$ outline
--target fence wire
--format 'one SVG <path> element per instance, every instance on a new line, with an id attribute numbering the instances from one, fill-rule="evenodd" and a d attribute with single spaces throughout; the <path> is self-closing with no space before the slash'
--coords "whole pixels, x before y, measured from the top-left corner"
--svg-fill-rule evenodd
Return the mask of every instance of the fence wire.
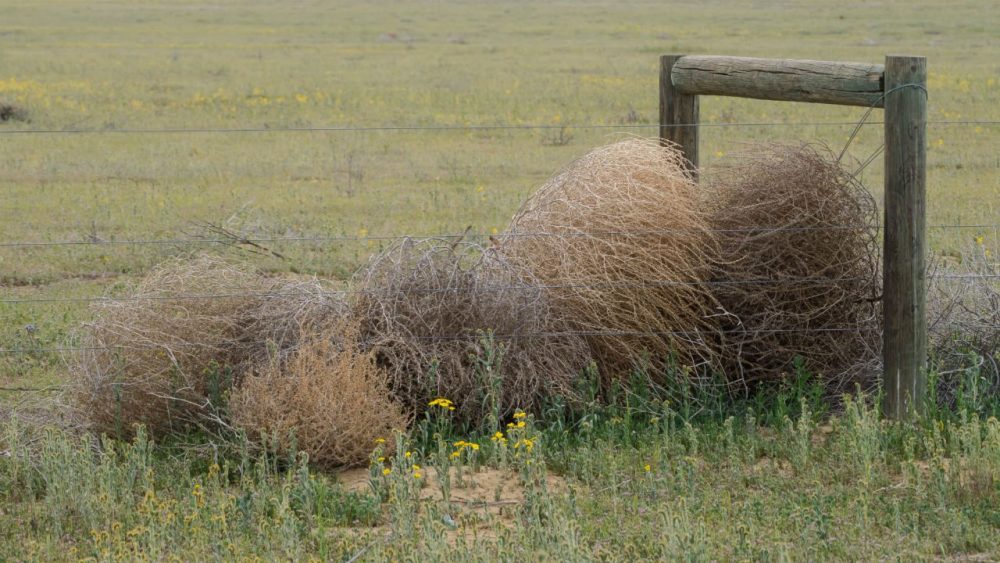
<path id="1" fill-rule="evenodd" d="M 746 334 L 747 330 L 691 331 L 628 331 L 606 330 L 580 330 L 576 331 L 540 331 L 505 334 L 493 334 L 492 338 L 502 341 L 530 338 L 596 337 L 657 336 L 702 337 L 717 334 Z M 23 355 L 39 353 L 71 353 L 89 351 L 131 350 L 149 350 L 166 349 L 174 347 L 199 348 L 212 348 L 212 345 L 187 342 L 156 345 L 40 347 L 0 348 L 0 354 L 8 354 Z M 784 329 L 769 329 L 751 330 L 755 334 L 826 333 L 841 333 L 878 330 L 874 325 L 857 325 L 846 327 L 827 327 Z M 488 332 L 478 331 L 474 333 L 464 334 L 425 336 L 409 336 L 412 340 L 427 341 L 477 341 L 490 337 Z M 262 341 L 258 344 L 265 344 L 270 341 Z"/>
<path id="2" fill-rule="evenodd" d="M 521 237 L 566 237 L 663 236 L 689 234 L 691 230 L 668 229 L 664 230 L 562 233 L 535 232 L 492 235 L 475 233 L 420 235 L 339 236 L 190 238 L 108 240 L 0 241 L 0 248 L 45 248 L 91 246 L 198 245 L 213 244 L 233 245 L 268 243 L 344 243 L 393 242 L 408 239 L 437 239 L 452 240 Z M 624 130 L 659 129 L 660 124 L 514 124 L 331 126 L 297 127 L 61 129 L 0 129 L 0 135 L 178 134 L 309 133 L 337 133 L 451 131 L 608 129 Z M 529 284 L 473 288 L 406 288 L 408 292 L 531 291 L 550 289 L 604 288 L 653 288 L 677 285 L 714 286 L 760 284 L 796 284 L 865 281 L 861 278 L 814 277 L 729 281 L 702 281 L 650 280 L 638 282 L 615 282 L 599 284 Z M 398 291 L 392 288 L 362 290 L 325 290 L 318 292 L 258 292 L 192 295 L 159 295 L 155 296 L 1 299 L 0 304 L 8 305 L 116 302 L 151 300 L 195 300 L 255 297 L 288 297 L 314 295 L 336 296 Z M 710 333 L 703 331 L 595 331 L 532 332 L 493 336 L 498 339 L 579 337 L 584 336 L 665 336 L 700 337 Z M 858 127 L 858 121 L 773 122 L 706 122 L 669 125 L 676 127 L 737 128 L 745 127 Z M 166 346 L 138 345 L 106 347 L 71 346 L 0 348 L 0 355 L 8 356 L 136 349 L 160 349 Z M 868 229 L 881 230 L 881 226 L 842 225 L 825 227 L 796 227 L 720 229 L 713 232 L 740 232 L 751 233 L 828 231 Z M 874 325 L 759 330 L 758 333 L 837 333 L 878 330 Z M 928 226 L 928 230 L 999 230 L 1000 224 L 942 224 Z M 997 126 L 1000 120 L 931 120 L 926 124 L 937 126 Z M 1000 274 L 931 274 L 927 279 L 950 280 L 1000 279 Z M 413 337 L 420 340 L 478 340 L 484 334 L 472 334 Z M 0 387 L 0 391 L 19 392 L 59 391 L 63 386 L 46 387 Z M 179 343 L 170 346 L 207 346 L 197 343 Z M 867 121 L 866 125 L 882 125 L 882 121 Z M 741 333 L 746 331 L 733 330 L 720 333 Z"/>
<path id="3" fill-rule="evenodd" d="M 825 284 L 838 282 L 869 281 L 868 278 L 852 277 L 840 278 L 818 277 L 799 277 L 799 278 L 709 281 L 651 280 L 647 281 L 574 284 L 531 284 L 473 287 L 445 288 L 411 288 L 401 289 L 390 287 L 359 290 L 325 290 L 309 292 L 253 292 L 167 295 L 141 295 L 124 297 L 100 296 L 53 298 L 0 299 L 0 304 L 9 305 L 68 303 L 106 303 L 156 301 L 188 301 L 249 298 L 324 296 L 331 297 L 343 297 L 349 295 L 391 295 L 401 292 L 421 294 L 452 293 L 490 293 L 520 291 L 529 292 L 554 289 L 646 289 L 676 286 L 699 287 L 715 287 L 757 285 L 789 285 L 817 283 Z M 931 274 L 927 279 L 951 280 L 1000 279 L 1000 274 Z"/>
<path id="4" fill-rule="evenodd" d="M 450 131 L 511 130 L 609 129 L 658 129 L 662 126 L 677 127 L 786 127 L 827 126 L 833 127 L 858 126 L 858 121 L 819 121 L 815 122 L 706 122 L 662 125 L 654 123 L 632 124 L 628 123 L 614 124 L 585 123 L 581 124 L 496 124 L 438 125 L 326 126 L 302 127 L 250 127 L 228 128 L 140 128 L 62 129 L 0 129 L 0 135 L 115 134 L 185 134 L 276 133 L 319 132 L 395 132 Z M 1000 125 L 1000 121 L 992 120 L 930 120 L 927 125 L 964 126 L 989 126 Z M 869 125 L 883 125 L 883 121 L 865 121 Z"/>
<path id="5" fill-rule="evenodd" d="M 38 248 L 68 246 L 102 246 L 187 245 L 220 244 L 225 245 L 241 244 L 330 242 L 335 243 L 395 242 L 404 240 L 437 239 L 451 240 L 474 239 L 534 238 L 557 237 L 563 238 L 627 236 L 631 237 L 684 235 L 697 232 L 766 234 L 777 232 L 802 232 L 868 230 L 883 230 L 884 226 L 856 225 L 835 225 L 820 227 L 769 227 L 734 229 L 678 229 L 627 231 L 604 231 L 561 233 L 547 232 L 527 232 L 488 234 L 483 233 L 404 235 L 377 235 L 355 236 L 346 235 L 302 237 L 245 237 L 238 235 L 228 238 L 196 238 L 103 240 L 15 241 L 0 242 L 0 248 Z M 928 230 L 1000 230 L 1000 224 L 934 225 L 928 226 Z"/>
<path id="6" fill-rule="evenodd" d="M 866 278 L 855 277 L 839 278 L 809 277 L 800 278 L 709 281 L 654 280 L 630 282 L 543 284 L 523 283 L 525 284 L 472 287 L 430 288 L 408 288 L 402 289 L 391 287 L 360 290 L 328 290 L 312 292 L 249 292 L 190 295 L 154 295 L 122 297 L 37 298 L 0 300 L 0 304 L 95 302 L 173 301 L 192 300 L 231 299 L 249 297 L 303 297 L 319 295 L 334 297 L 350 295 L 393 295 L 401 292 L 421 294 L 452 293 L 492 293 L 512 291 L 534 292 L 539 290 L 558 289 L 640 289 L 678 286 L 697 287 L 706 286 L 710 287 L 752 285 L 785 284 L 792 285 L 797 284 L 865 281 Z"/>

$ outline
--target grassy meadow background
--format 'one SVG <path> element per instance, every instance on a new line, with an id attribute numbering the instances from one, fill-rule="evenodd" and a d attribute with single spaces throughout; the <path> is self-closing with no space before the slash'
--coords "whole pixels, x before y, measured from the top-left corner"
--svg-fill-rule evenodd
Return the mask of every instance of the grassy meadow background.
<path id="1" fill-rule="evenodd" d="M 5 3 L 0 21 L 0 101 L 23 108 L 31 122 L 0 122 L 0 242 L 179 239 L 206 235 L 197 223 L 207 221 L 253 237 L 370 237 L 501 231 L 522 199 L 574 156 L 624 135 L 655 135 L 659 54 L 696 53 L 881 62 L 887 53 L 914 53 L 929 57 L 930 121 L 997 121 L 1000 117 L 996 30 L 1000 17 L 983 2 L 700 3 L 620 2 L 409 2 L 339 3 L 317 2 L 57 2 Z M 192 250 L 191 244 L 0 247 L 0 298 L 7 300 L 99 296 L 169 255 Z M 1000 124 L 929 126 L 929 223 L 984 225 L 1000 223 Z M 746 142 L 810 140 L 841 147 L 863 109 L 708 97 L 701 106 L 702 128 L 702 165 L 709 167 Z M 0 303 L 0 348 L 59 346 L 86 308 L 80 303 Z M 344 278 L 383 244 L 378 240 L 271 243 L 288 261 L 247 256 L 265 268 Z M 14 385 L 38 378 L 58 380 L 49 356 L 2 358 L 0 381 Z M 568 129 L 482 129 L 266 132 L 268 128 L 456 126 L 470 125 L 546 125 Z M 996 241 L 996 230 L 936 229 L 931 234 L 936 251 L 953 254 L 977 235 Z M 862 161 L 882 142 L 880 125 L 866 126 L 850 152 Z M 863 175 L 875 193 L 881 190 L 880 158 Z M 10 133 L 20 129 L 89 131 L 84 133 Z M 255 129 L 251 132 L 209 132 L 218 129 Z"/>
<path id="2" fill-rule="evenodd" d="M 502 230 L 520 202 L 575 155 L 627 135 L 656 135 L 658 55 L 676 53 L 882 62 L 886 54 L 914 54 L 929 57 L 928 220 L 934 253 L 955 257 L 974 240 L 1000 252 L 1000 12 L 989 1 L 687 2 L 0 1 L 0 102 L 22 108 L 28 120 L 0 121 L 0 388 L 56 386 L 70 377 L 59 353 L 50 349 L 73 345 L 72 331 L 87 318 L 87 303 L 72 300 L 112 294 L 167 257 L 203 248 L 229 253 L 268 271 L 319 275 L 335 287 L 387 243 L 382 237 L 470 232 L 482 237 Z M 726 429 L 631 433 L 614 428 L 622 413 L 608 414 L 607 432 L 571 445 L 548 461 L 569 477 L 593 483 L 590 497 L 559 501 L 544 518 L 554 518 L 552 538 L 518 528 L 498 535 L 515 548 L 485 554 L 519 556 L 518 541 L 544 547 L 550 558 L 561 554 L 626 559 L 689 551 L 707 558 L 865 558 L 899 552 L 902 557 L 1000 552 L 997 508 L 978 501 L 1000 498 L 1000 481 L 975 498 L 957 484 L 969 476 L 948 465 L 948 439 L 916 433 L 885 438 L 861 418 L 843 427 L 831 428 L 833 438 L 808 445 L 791 437 L 809 435 L 817 426 L 783 430 L 705 448 L 705 435 L 722 444 Z M 822 141 L 839 151 L 864 109 L 705 97 L 701 109 L 703 167 L 712 168 L 750 141 Z M 308 533 L 301 538 L 266 526 L 232 540 L 234 552 L 217 552 L 204 529 L 205 538 L 179 531 L 172 538 L 202 557 L 323 555 Z M 127 241 L 215 238 L 203 224 L 217 224 L 248 237 L 344 238 L 348 240 L 266 242 L 285 259 L 187 243 L 135 244 Z M 6 556 L 65 556 L 64 547 L 101 558 L 121 524 L 107 538 L 63 539 L 6 525 L 7 540 L 31 539 Z M 246 509 L 229 500 L 226 485 L 212 489 L 198 461 L 170 461 L 162 487 L 188 503 L 192 479 L 213 492 L 221 515 Z M 864 127 L 848 153 L 863 162 L 882 142 L 878 123 Z M 0 523 L 33 521 L 54 508 L 29 504 L 0 512 Z M 368 544 L 370 535 L 335 535 L 329 554 L 349 554 Z M 944 439 L 941 456 L 916 462 L 909 440 Z M 997 475 L 989 433 L 971 458 L 984 475 Z M 267 490 L 279 497 L 302 485 L 263 472 Z M 880 198 L 881 157 L 864 171 L 863 179 Z M 107 244 L 12 246 L 10 242 L 103 241 Z M 25 394 L 0 389 L 0 405 L 16 405 Z M 663 528 L 680 543 L 650 548 Z M 922 542 L 908 543 L 906 536 L 939 526 Z M 637 448 L 632 458 L 616 449 L 622 439 Z M 73 445 L 65 445 L 60 461 L 73 465 Z M 115 503 L 95 503 L 93 522 Z M 854 454 L 849 469 L 828 466 Z M 422 555 L 455 553 L 456 543 Z M 747 486 L 746 494 L 728 491 L 735 481 Z M 259 506 L 260 515 L 281 513 L 281 508 Z M 547 128 L 482 128 L 461 127 L 503 125 Z M 147 469 L 148 458 L 124 456 Z M 102 483 L 118 483 L 108 467 Z M 735 518 L 745 527 L 720 530 Z M 956 437 L 969 421 L 954 422 Z"/>

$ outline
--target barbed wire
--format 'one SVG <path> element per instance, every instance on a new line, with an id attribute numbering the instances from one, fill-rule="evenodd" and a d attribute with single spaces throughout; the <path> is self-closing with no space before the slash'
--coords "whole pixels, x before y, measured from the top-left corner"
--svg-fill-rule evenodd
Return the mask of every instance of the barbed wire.
<path id="1" fill-rule="evenodd" d="M 627 123 L 617 124 L 584 123 L 580 124 L 481 124 L 459 125 L 393 125 L 361 126 L 255 127 L 212 128 L 206 127 L 184 128 L 143 128 L 59 129 L 0 129 L 0 135 L 107 134 L 200 134 L 327 132 L 398 132 L 443 131 L 513 130 L 607 129 L 658 129 L 662 126 L 656 123 L 634 124 Z M 662 125 L 673 127 L 804 127 L 808 126 L 857 127 L 858 121 L 833 121 L 799 122 L 774 121 L 770 122 L 706 122 Z M 1000 125 L 999 120 L 933 120 L 925 122 L 929 125 L 962 126 L 987 126 Z M 880 121 L 868 121 L 869 125 L 885 124 Z"/>
<path id="2" fill-rule="evenodd" d="M 500 233 L 496 234 L 476 233 L 420 235 L 377 235 L 355 236 L 346 235 L 303 237 L 250 237 L 236 236 L 229 238 L 140 239 L 110 240 L 10 241 L 0 243 L 1 248 L 76 246 L 122 246 L 220 244 L 227 245 L 257 243 L 295 242 L 389 242 L 402 240 L 439 239 L 483 239 L 565 237 L 653 236 L 690 234 L 695 232 L 764 234 L 775 232 L 798 232 L 852 230 L 883 230 L 884 226 L 860 225 L 834 225 L 821 227 L 764 227 L 736 229 L 675 229 L 632 231 L 605 231 L 562 233 L 542 232 Z M 971 224 L 967 225 L 929 225 L 928 230 L 1000 230 L 1000 224 Z"/>
<path id="3" fill-rule="evenodd" d="M 202 294 L 156 295 L 144 295 L 125 297 L 85 297 L 6 299 L 0 300 L 0 304 L 13 304 L 63 302 L 118 302 L 151 301 L 200 300 L 252 297 L 302 297 L 319 295 L 330 296 L 361 295 L 386 295 L 404 292 L 423 294 L 446 293 L 493 293 L 505 291 L 533 291 L 553 289 L 583 289 L 654 288 L 677 286 L 721 286 L 744 285 L 789 284 L 819 282 L 824 284 L 834 282 L 863 281 L 867 278 L 853 277 L 838 278 L 820 277 L 800 277 L 798 278 L 710 281 L 655 280 L 628 282 L 545 284 L 532 284 L 527 282 L 522 284 L 475 287 L 419 288 L 397 288 L 393 287 L 352 290 L 331 290 L 283 292 L 245 292 Z"/>
<path id="4" fill-rule="evenodd" d="M 706 331 L 640 331 L 594 330 L 540 331 L 504 334 L 490 334 L 481 330 L 464 334 L 424 336 L 409 336 L 410 339 L 422 341 L 477 341 L 490 337 L 501 341 L 521 339 L 526 337 L 535 338 L 583 337 L 590 336 L 666 336 L 699 337 L 717 334 L 743 334 L 749 332 L 757 334 L 822 333 L 838 333 L 876 330 L 880 327 L 872 325 L 857 325 L 846 327 L 823 327 L 790 329 L 732 330 Z M 155 345 L 84 346 L 36 347 L 12 348 L 0 348 L 0 354 L 11 355 L 22 355 L 40 353 L 63 353 L 93 351 L 128 350 L 152 350 L 174 348 L 212 348 L 214 345 L 191 342 L 174 342 L 169 344 Z M 271 341 L 259 341 L 260 345 Z"/>
<path id="5" fill-rule="evenodd" d="M 190 301 L 223 299 L 316 296 L 341 297 L 349 295 L 389 295 L 401 292 L 423 294 L 448 293 L 494 293 L 508 291 L 532 292 L 541 290 L 564 289 L 643 289 L 679 286 L 698 287 L 718 287 L 752 285 L 791 285 L 817 283 L 825 284 L 843 282 L 869 281 L 869 278 L 855 277 L 832 278 L 828 277 L 800 277 L 796 278 L 773 279 L 684 281 L 670 280 L 655 280 L 628 282 L 546 284 L 525 284 L 476 287 L 424 288 L 397 288 L 391 287 L 368 289 L 357 289 L 280 292 L 245 292 L 165 295 L 142 295 L 118 297 L 106 296 L 0 299 L 0 304 L 13 305 L 52 303 L 110 303 L 148 301 Z M 988 279 L 1000 279 L 1000 274 L 935 274 L 926 277 L 930 279 L 955 280 Z"/>

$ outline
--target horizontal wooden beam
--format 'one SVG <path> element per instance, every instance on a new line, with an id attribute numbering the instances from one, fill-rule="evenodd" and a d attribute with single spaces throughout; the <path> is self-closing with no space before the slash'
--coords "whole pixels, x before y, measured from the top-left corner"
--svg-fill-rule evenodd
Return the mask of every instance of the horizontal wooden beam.
<path id="1" fill-rule="evenodd" d="M 678 59 L 672 67 L 671 80 L 675 89 L 681 94 L 734 96 L 769 100 L 809 102 L 872 107 L 883 107 L 884 65 L 804 60 L 794 60 L 717 56 L 685 56 Z"/>

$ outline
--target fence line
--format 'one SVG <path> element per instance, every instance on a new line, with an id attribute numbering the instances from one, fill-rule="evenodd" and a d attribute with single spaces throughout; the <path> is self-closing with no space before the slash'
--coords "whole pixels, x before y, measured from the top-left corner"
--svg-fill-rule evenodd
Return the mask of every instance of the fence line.
<path id="1" fill-rule="evenodd" d="M 111 303 L 149 301 L 193 301 L 222 299 L 284 297 L 367 295 L 390 295 L 401 292 L 423 294 L 446 293 L 496 293 L 506 291 L 520 291 L 529 292 L 554 289 L 581 289 L 656 288 L 680 286 L 701 287 L 716 287 L 750 285 L 785 285 L 808 284 L 814 282 L 825 284 L 839 282 L 870 281 L 870 278 L 858 277 L 835 278 L 813 277 L 798 278 L 738 280 L 720 281 L 711 280 L 701 281 L 656 280 L 636 282 L 614 282 L 586 284 L 535 284 L 527 283 L 512 285 L 457 288 L 397 288 L 391 287 L 354 290 L 327 290 L 279 292 L 247 292 L 202 294 L 144 295 L 124 297 L 110 297 L 106 296 L 88 297 L 0 299 L 0 304 L 13 305 L 48 303 Z M 1000 274 L 932 274 L 927 279 L 960 280 L 983 279 L 1000 279 Z"/>
<path id="2" fill-rule="evenodd" d="M 204 239 L 195 238 L 179 239 L 83 240 L 39 241 L 20 241 L 0 242 L 0 248 L 43 247 L 104 245 L 115 246 L 169 245 L 222 244 L 230 245 L 237 244 L 289 242 L 377 242 L 430 239 L 467 239 L 568 237 L 643 236 L 675 235 L 706 232 L 719 233 L 753 233 L 830 231 L 841 230 L 883 230 L 883 225 L 834 225 L 823 227 L 767 227 L 736 229 L 678 229 L 631 231 L 607 231 L 563 233 L 541 232 L 504 233 L 496 235 L 481 233 L 419 235 L 329 236 L 305 237 L 265 237 L 255 238 L 236 236 L 230 238 Z M 1000 224 L 964 225 L 931 225 L 927 229 L 942 230 L 970 230 L 975 229 L 1000 230 Z"/>
<path id="3" fill-rule="evenodd" d="M 717 334 L 744 334 L 749 333 L 762 334 L 817 333 L 842 333 L 869 330 L 878 330 L 876 326 L 864 324 L 854 326 L 842 327 L 819 327 L 815 328 L 743 330 L 663 331 L 570 330 L 566 331 L 539 331 L 504 334 L 493 334 L 492 338 L 503 341 L 529 337 L 538 338 L 580 337 L 591 336 L 667 336 L 702 337 Z M 43 352 L 50 353 L 62 353 L 92 351 L 125 350 L 151 350 L 175 348 L 214 348 L 214 345 L 189 342 L 178 342 L 159 345 L 86 346 L 22 348 L 0 348 L 0 354 L 11 355 L 24 355 Z M 432 336 L 409 336 L 412 340 L 429 341 L 477 341 L 491 337 L 489 333 L 480 330 L 473 334 L 438 335 Z M 255 343 L 266 344 L 272 340 L 263 340 Z"/>
<path id="4" fill-rule="evenodd" d="M 401 292 L 423 294 L 446 293 L 495 293 L 505 291 L 533 291 L 551 289 L 601 289 L 624 288 L 651 288 L 681 286 L 723 286 L 742 285 L 793 284 L 817 282 L 825 283 L 836 282 L 863 281 L 869 279 L 860 277 L 835 278 L 813 277 L 801 278 L 740 280 L 720 281 L 695 281 L 655 280 L 636 282 L 615 282 L 584 284 L 532 284 L 527 282 L 523 284 L 474 287 L 418 288 L 399 288 L 391 287 L 357 290 L 331 290 L 280 292 L 248 292 L 205 294 L 155 295 L 123 297 L 38 298 L 22 299 L 0 299 L 0 304 L 14 304 L 56 302 L 119 302 L 229 299 L 247 297 L 300 297 L 320 295 L 325 296 L 366 295 L 390 295 Z"/>
<path id="5" fill-rule="evenodd" d="M 115 134 L 190 134 L 270 133 L 323 132 L 406 132 L 431 131 L 523 130 L 598 129 L 659 129 L 661 124 L 563 124 L 427 125 L 343 126 L 293 127 L 200 128 L 98 129 L 0 129 L 0 135 Z M 819 122 L 711 122 L 670 124 L 671 127 L 781 127 L 829 126 L 833 127 L 858 126 L 858 121 L 823 121 Z M 1000 125 L 999 120 L 935 120 L 926 122 L 930 125 L 963 126 L 989 126 Z M 866 121 L 867 125 L 881 125 L 881 121 Z"/>
<path id="6" fill-rule="evenodd" d="M 161 134 L 208 134 L 330 132 L 356 133 L 387 132 L 594 129 L 621 130 L 657 129 L 661 124 L 584 124 L 413 125 L 285 127 L 108 129 L 0 129 L 0 135 Z M 381 242 L 423 238 L 453 240 L 492 238 L 488 234 L 466 233 L 462 234 L 442 234 L 416 237 L 412 235 L 284 237 L 196 239 L 173 239 L 22 241 L 0 242 L 0 248 L 36 248 L 95 245 L 117 245 L 121 246 L 273 243 L 286 242 Z M 862 281 L 867 278 L 814 278 L 692 282 L 669 280 L 654 280 L 639 282 L 612 282 L 600 284 L 527 284 L 478 288 L 442 288 L 406 289 L 411 292 L 534 291 L 550 289 L 605 288 L 617 287 L 650 288 L 680 285 L 716 286 L 758 284 L 794 284 L 815 282 Z M 258 297 L 365 294 L 395 291 L 388 288 L 368 290 L 324 290 L 313 292 L 258 292 L 194 295 L 105 297 L 3 299 L 0 304 L 123 302 L 147 300 L 195 300 Z M 494 336 L 501 340 L 529 337 L 552 338 L 575 336 L 684 336 L 697 337 L 720 333 L 741 334 L 747 330 L 713 331 L 593 331 L 530 332 Z M 739 128 L 744 127 L 857 127 L 857 121 L 820 121 L 816 122 L 711 122 L 670 124 L 671 127 Z M 26 355 L 40 353 L 72 353 L 90 351 L 141 349 L 162 349 L 169 346 L 78 346 L 0 348 L 0 355 Z M 496 237 L 548 237 L 656 236 L 689 233 L 694 230 L 673 229 L 665 230 L 582 233 L 504 233 Z M 787 231 L 793 232 L 882 229 L 882 225 L 841 225 L 825 227 L 796 227 L 721 229 L 712 232 L 742 232 L 761 233 Z M 813 333 L 852 332 L 879 329 L 869 324 L 851 327 L 828 327 L 760 330 L 756 333 Z M 932 126 L 1000 126 L 997 120 L 938 120 L 926 122 Z M 947 280 L 1000 279 L 1000 274 L 937 274 L 927 278 Z M 1000 230 L 1000 225 L 964 225 L 944 224 L 928 226 L 933 230 Z M 420 340 L 478 340 L 483 334 L 413 337 Z M 0 387 L 0 391 L 50 391 L 58 387 L 40 388 Z M 188 347 L 207 345 L 187 342 Z M 865 124 L 881 125 L 882 121 Z"/>

